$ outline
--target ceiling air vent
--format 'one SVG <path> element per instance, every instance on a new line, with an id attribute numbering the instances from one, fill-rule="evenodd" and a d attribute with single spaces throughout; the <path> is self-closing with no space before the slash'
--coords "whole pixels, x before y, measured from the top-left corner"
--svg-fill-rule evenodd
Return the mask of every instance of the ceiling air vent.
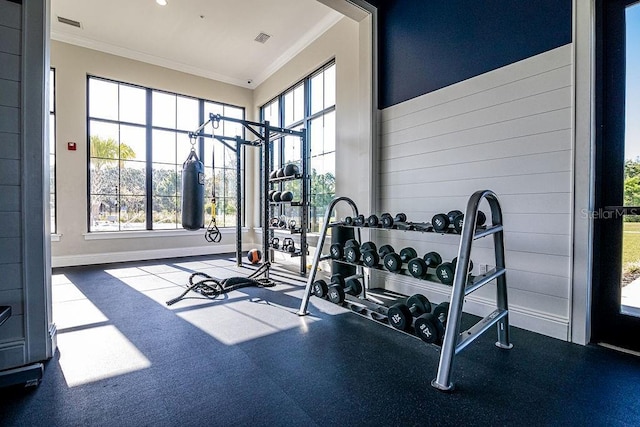
<path id="1" fill-rule="evenodd" d="M 57 19 L 60 23 L 72 26 L 79 28 L 81 28 L 81 23 L 78 21 L 73 20 L 66 18 L 58 16 Z"/>
<path id="2" fill-rule="evenodd" d="M 258 34 L 254 40 L 260 43 L 264 44 L 271 36 L 265 33 L 261 32 L 262 33 Z"/>

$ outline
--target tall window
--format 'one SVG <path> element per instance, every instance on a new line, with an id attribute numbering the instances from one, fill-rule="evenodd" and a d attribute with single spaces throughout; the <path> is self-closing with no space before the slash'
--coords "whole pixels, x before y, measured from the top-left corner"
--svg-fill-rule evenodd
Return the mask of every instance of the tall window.
<path id="1" fill-rule="evenodd" d="M 89 168 L 90 194 L 89 231 L 104 231 L 144 230 L 181 228 L 181 178 L 182 164 L 193 146 L 205 165 L 207 194 L 211 194 L 214 171 L 216 176 L 217 226 L 234 226 L 236 222 L 235 211 L 236 204 L 235 179 L 236 154 L 223 152 L 216 157 L 215 172 L 211 163 L 213 146 L 218 151 L 220 143 L 209 138 L 189 139 L 189 132 L 194 132 L 211 112 L 244 119 L 244 109 L 210 101 L 94 77 L 88 77 L 88 110 L 90 164 Z M 242 130 L 222 123 L 216 133 L 228 136 L 242 135 Z M 234 174 L 233 189 L 226 185 L 227 171 L 232 163 Z M 206 217 L 211 215 L 209 204 Z"/>
<path id="2" fill-rule="evenodd" d="M 56 113 L 55 108 L 55 70 L 50 68 L 49 85 L 50 92 L 49 97 L 50 112 L 49 121 L 49 131 L 50 181 L 50 227 L 51 233 L 57 233 L 56 208 L 56 171 L 55 167 L 56 153 L 56 134 L 55 130 L 56 122 L 55 118 Z"/>
<path id="3" fill-rule="evenodd" d="M 310 152 L 310 173 L 311 177 L 310 198 L 310 231 L 319 231 L 328 205 L 335 194 L 335 148 L 336 144 L 335 127 L 336 71 L 335 61 L 325 65 L 272 100 L 261 108 L 261 120 L 268 120 L 273 124 L 296 130 L 302 128 L 308 129 Z M 296 137 L 285 137 L 274 142 L 272 155 L 275 168 L 288 163 L 300 161 L 300 140 Z M 296 210 L 285 208 L 284 215 L 294 215 Z"/>

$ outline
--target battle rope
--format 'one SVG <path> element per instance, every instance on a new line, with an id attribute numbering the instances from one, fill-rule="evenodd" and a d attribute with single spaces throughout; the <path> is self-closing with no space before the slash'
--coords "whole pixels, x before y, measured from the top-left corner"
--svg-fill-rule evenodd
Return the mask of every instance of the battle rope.
<path id="1" fill-rule="evenodd" d="M 198 272 L 193 273 L 188 279 L 189 285 L 181 295 L 166 302 L 167 305 L 172 305 L 184 298 L 190 291 L 198 292 L 203 296 L 210 299 L 214 299 L 221 294 L 229 292 L 240 288 L 252 286 L 259 287 L 271 287 L 277 284 L 271 279 L 257 277 L 267 272 L 270 267 L 270 263 L 263 263 L 257 270 L 247 277 L 232 277 L 221 280 L 216 279 L 204 273 Z M 193 279 L 197 277 L 204 278 L 196 282 Z"/>
<path id="2" fill-rule="evenodd" d="M 217 243 L 221 241 L 222 235 L 216 224 L 216 203 L 215 180 L 215 137 L 214 135 L 215 131 L 219 126 L 219 120 L 215 119 L 212 119 L 212 158 L 212 188 L 211 211 L 211 219 L 205 233 L 205 241 L 212 243 Z"/>

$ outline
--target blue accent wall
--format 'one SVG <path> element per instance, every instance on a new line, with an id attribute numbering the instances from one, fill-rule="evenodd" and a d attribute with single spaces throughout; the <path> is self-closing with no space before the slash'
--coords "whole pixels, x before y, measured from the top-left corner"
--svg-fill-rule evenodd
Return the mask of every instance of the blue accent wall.
<path id="1" fill-rule="evenodd" d="M 385 108 L 555 48 L 570 43 L 572 39 L 572 0 L 368 0 L 372 4 L 378 7 L 379 27 L 379 108 Z"/>

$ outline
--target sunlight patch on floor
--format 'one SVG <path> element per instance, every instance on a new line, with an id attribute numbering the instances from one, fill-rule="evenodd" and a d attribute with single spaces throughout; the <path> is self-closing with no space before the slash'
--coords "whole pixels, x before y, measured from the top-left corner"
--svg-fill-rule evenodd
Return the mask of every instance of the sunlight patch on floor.
<path id="1" fill-rule="evenodd" d="M 52 275 L 52 313 L 53 321 L 59 331 L 70 328 L 89 325 L 108 321 L 108 319 L 75 285 L 62 274 Z"/>
<path id="2" fill-rule="evenodd" d="M 293 308 L 285 307 L 255 298 L 248 300 L 244 299 L 239 301 L 213 307 L 206 307 L 182 312 L 177 315 L 223 343 L 229 345 L 233 345 L 287 330 L 298 328 L 304 333 L 309 323 L 318 320 L 310 317 L 299 317 Z"/>
<path id="3" fill-rule="evenodd" d="M 70 332 L 66 332 L 58 334 L 58 349 L 60 354 L 59 363 L 68 386 L 73 387 L 132 372 L 151 367 L 150 361 L 114 326 L 108 325 Z"/>

